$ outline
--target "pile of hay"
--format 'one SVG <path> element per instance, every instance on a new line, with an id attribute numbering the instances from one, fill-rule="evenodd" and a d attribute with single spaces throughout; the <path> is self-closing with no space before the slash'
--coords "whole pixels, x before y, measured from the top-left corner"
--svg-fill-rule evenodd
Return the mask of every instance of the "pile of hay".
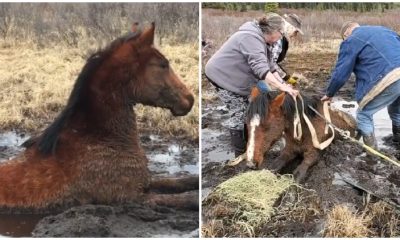
<path id="1" fill-rule="evenodd" d="M 262 170 L 258 171 L 249 171 L 229 179 L 217 186 L 215 190 L 204 200 L 203 205 L 209 207 L 205 213 L 205 217 L 213 218 L 214 219 L 204 226 L 203 231 L 204 235 L 209 236 L 225 236 L 224 232 L 231 234 L 234 233 L 240 234 L 236 237 L 254 237 L 257 229 L 269 221 L 271 217 L 276 211 L 275 203 L 280 198 L 281 194 L 291 186 L 296 185 L 292 176 L 288 175 L 278 176 L 267 170 Z"/>

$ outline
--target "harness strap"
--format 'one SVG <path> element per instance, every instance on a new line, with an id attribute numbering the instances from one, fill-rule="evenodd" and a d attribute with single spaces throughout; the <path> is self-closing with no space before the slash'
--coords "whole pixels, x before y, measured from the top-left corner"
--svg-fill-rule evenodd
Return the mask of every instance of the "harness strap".
<path id="1" fill-rule="evenodd" d="M 302 137 L 302 130 L 301 121 L 297 105 L 297 98 L 294 98 L 295 106 L 295 115 L 293 124 L 294 128 L 294 132 L 293 135 L 294 139 L 300 141 Z"/>
<path id="2" fill-rule="evenodd" d="M 309 129 L 312 139 L 313 146 L 318 149 L 322 150 L 329 146 L 333 140 L 335 136 L 335 132 L 333 127 L 331 125 L 327 124 L 326 123 L 325 130 L 325 134 L 328 134 L 330 128 L 332 134 L 333 135 L 323 142 L 320 143 L 315 129 L 312 123 L 304 111 L 304 101 L 301 95 L 297 95 L 300 100 L 302 105 L 302 115 Z M 294 128 L 294 138 L 298 140 L 300 140 L 302 131 L 301 132 L 301 127 L 300 119 L 297 106 L 297 100 L 295 99 L 296 112 L 295 117 L 294 124 L 295 130 Z M 323 108 L 324 114 L 326 119 L 331 120 L 329 112 L 328 103 L 324 102 Z M 300 130 L 296 129 L 297 128 L 299 128 Z M 299 130 L 300 135 L 298 133 Z"/>

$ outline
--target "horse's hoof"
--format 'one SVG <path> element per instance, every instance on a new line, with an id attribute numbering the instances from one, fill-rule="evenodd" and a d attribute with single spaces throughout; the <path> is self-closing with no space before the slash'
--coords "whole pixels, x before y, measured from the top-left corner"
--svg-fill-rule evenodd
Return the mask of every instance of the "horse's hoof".
<path id="1" fill-rule="evenodd" d="M 296 182 L 300 184 L 301 183 L 303 183 L 306 177 L 306 171 L 302 170 L 296 169 L 293 173 L 294 178 Z"/>
<path id="2" fill-rule="evenodd" d="M 270 168 L 271 171 L 276 173 L 280 171 L 284 166 L 283 162 L 279 160 L 274 161 L 271 165 Z"/>

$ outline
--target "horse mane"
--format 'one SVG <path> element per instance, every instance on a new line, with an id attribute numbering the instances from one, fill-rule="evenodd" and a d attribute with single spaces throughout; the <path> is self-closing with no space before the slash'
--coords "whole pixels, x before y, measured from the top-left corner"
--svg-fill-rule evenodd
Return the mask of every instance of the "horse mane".
<path id="1" fill-rule="evenodd" d="M 296 108 L 294 98 L 287 94 L 281 107 L 282 107 L 283 113 L 286 118 L 290 120 L 294 119 L 296 113 L 295 112 Z M 318 96 L 310 96 L 312 97 L 302 95 L 302 96 L 304 103 L 304 108 L 305 106 L 304 112 L 308 117 L 313 118 L 316 116 L 316 113 L 309 108 L 308 106 L 312 106 L 315 110 L 321 102 Z M 301 118 L 303 118 L 301 113 L 303 108 L 301 101 L 297 98 L 297 106 L 300 117 Z"/>
<path id="2" fill-rule="evenodd" d="M 54 154 L 56 149 L 59 136 L 63 128 L 77 110 L 86 107 L 85 98 L 85 91 L 87 88 L 87 84 L 92 75 L 113 52 L 117 48 L 127 41 L 137 38 L 141 32 L 139 32 L 129 33 L 115 40 L 105 48 L 97 50 L 95 53 L 91 54 L 76 80 L 66 105 L 63 110 L 53 122 L 45 129 L 41 135 L 29 139 L 22 144 L 22 146 L 27 148 L 37 143 L 38 150 L 45 155 L 52 153 Z"/>
<path id="3" fill-rule="evenodd" d="M 270 102 L 273 98 L 271 93 L 269 92 L 265 92 L 267 93 L 258 93 L 258 95 L 257 96 L 253 96 L 252 99 L 249 104 L 246 111 L 246 120 L 249 121 L 256 115 L 258 115 L 262 119 L 266 116 L 268 115 L 268 110 Z"/>
<path id="4" fill-rule="evenodd" d="M 273 99 L 277 96 L 276 92 L 271 91 L 264 93 L 256 92 L 256 94 L 252 94 L 251 100 L 246 111 L 246 120 L 249 121 L 257 114 L 259 115 L 261 119 L 265 118 L 268 114 L 269 105 L 270 105 Z M 281 106 L 285 118 L 292 120 L 295 116 L 295 104 L 294 100 L 290 95 L 286 94 L 284 98 L 283 104 Z M 310 97 L 306 96 L 302 96 L 304 101 L 304 105 L 305 107 L 304 111 L 307 116 L 311 118 L 315 117 L 316 113 L 306 106 L 310 106 L 316 109 L 320 103 L 320 99 L 316 96 L 312 96 Z M 300 100 L 297 100 L 297 104 L 299 113 L 303 112 L 302 111 L 302 105 Z M 301 113 L 300 116 L 302 118 Z"/>

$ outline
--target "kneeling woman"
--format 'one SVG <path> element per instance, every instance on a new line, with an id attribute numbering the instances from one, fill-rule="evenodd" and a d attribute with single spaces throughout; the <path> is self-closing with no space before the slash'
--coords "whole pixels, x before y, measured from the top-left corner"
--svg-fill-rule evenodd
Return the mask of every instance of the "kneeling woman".
<path id="1" fill-rule="evenodd" d="M 244 117 L 248 102 L 248 97 L 252 88 L 256 83 L 263 91 L 267 91 L 273 88 L 286 92 L 293 96 L 297 95 L 299 91 L 292 89 L 291 86 L 285 83 L 276 71 L 276 64 L 271 59 L 272 54 L 268 47 L 281 39 L 284 23 L 283 18 L 278 15 L 272 14 L 254 21 L 247 22 L 241 26 L 237 32 L 233 34 L 211 58 L 207 63 L 205 69 L 205 73 L 209 81 L 216 87 L 218 96 L 227 107 L 231 117 L 222 124 L 230 130 L 232 144 L 237 156 L 245 151 L 246 144 L 244 130 Z"/>

